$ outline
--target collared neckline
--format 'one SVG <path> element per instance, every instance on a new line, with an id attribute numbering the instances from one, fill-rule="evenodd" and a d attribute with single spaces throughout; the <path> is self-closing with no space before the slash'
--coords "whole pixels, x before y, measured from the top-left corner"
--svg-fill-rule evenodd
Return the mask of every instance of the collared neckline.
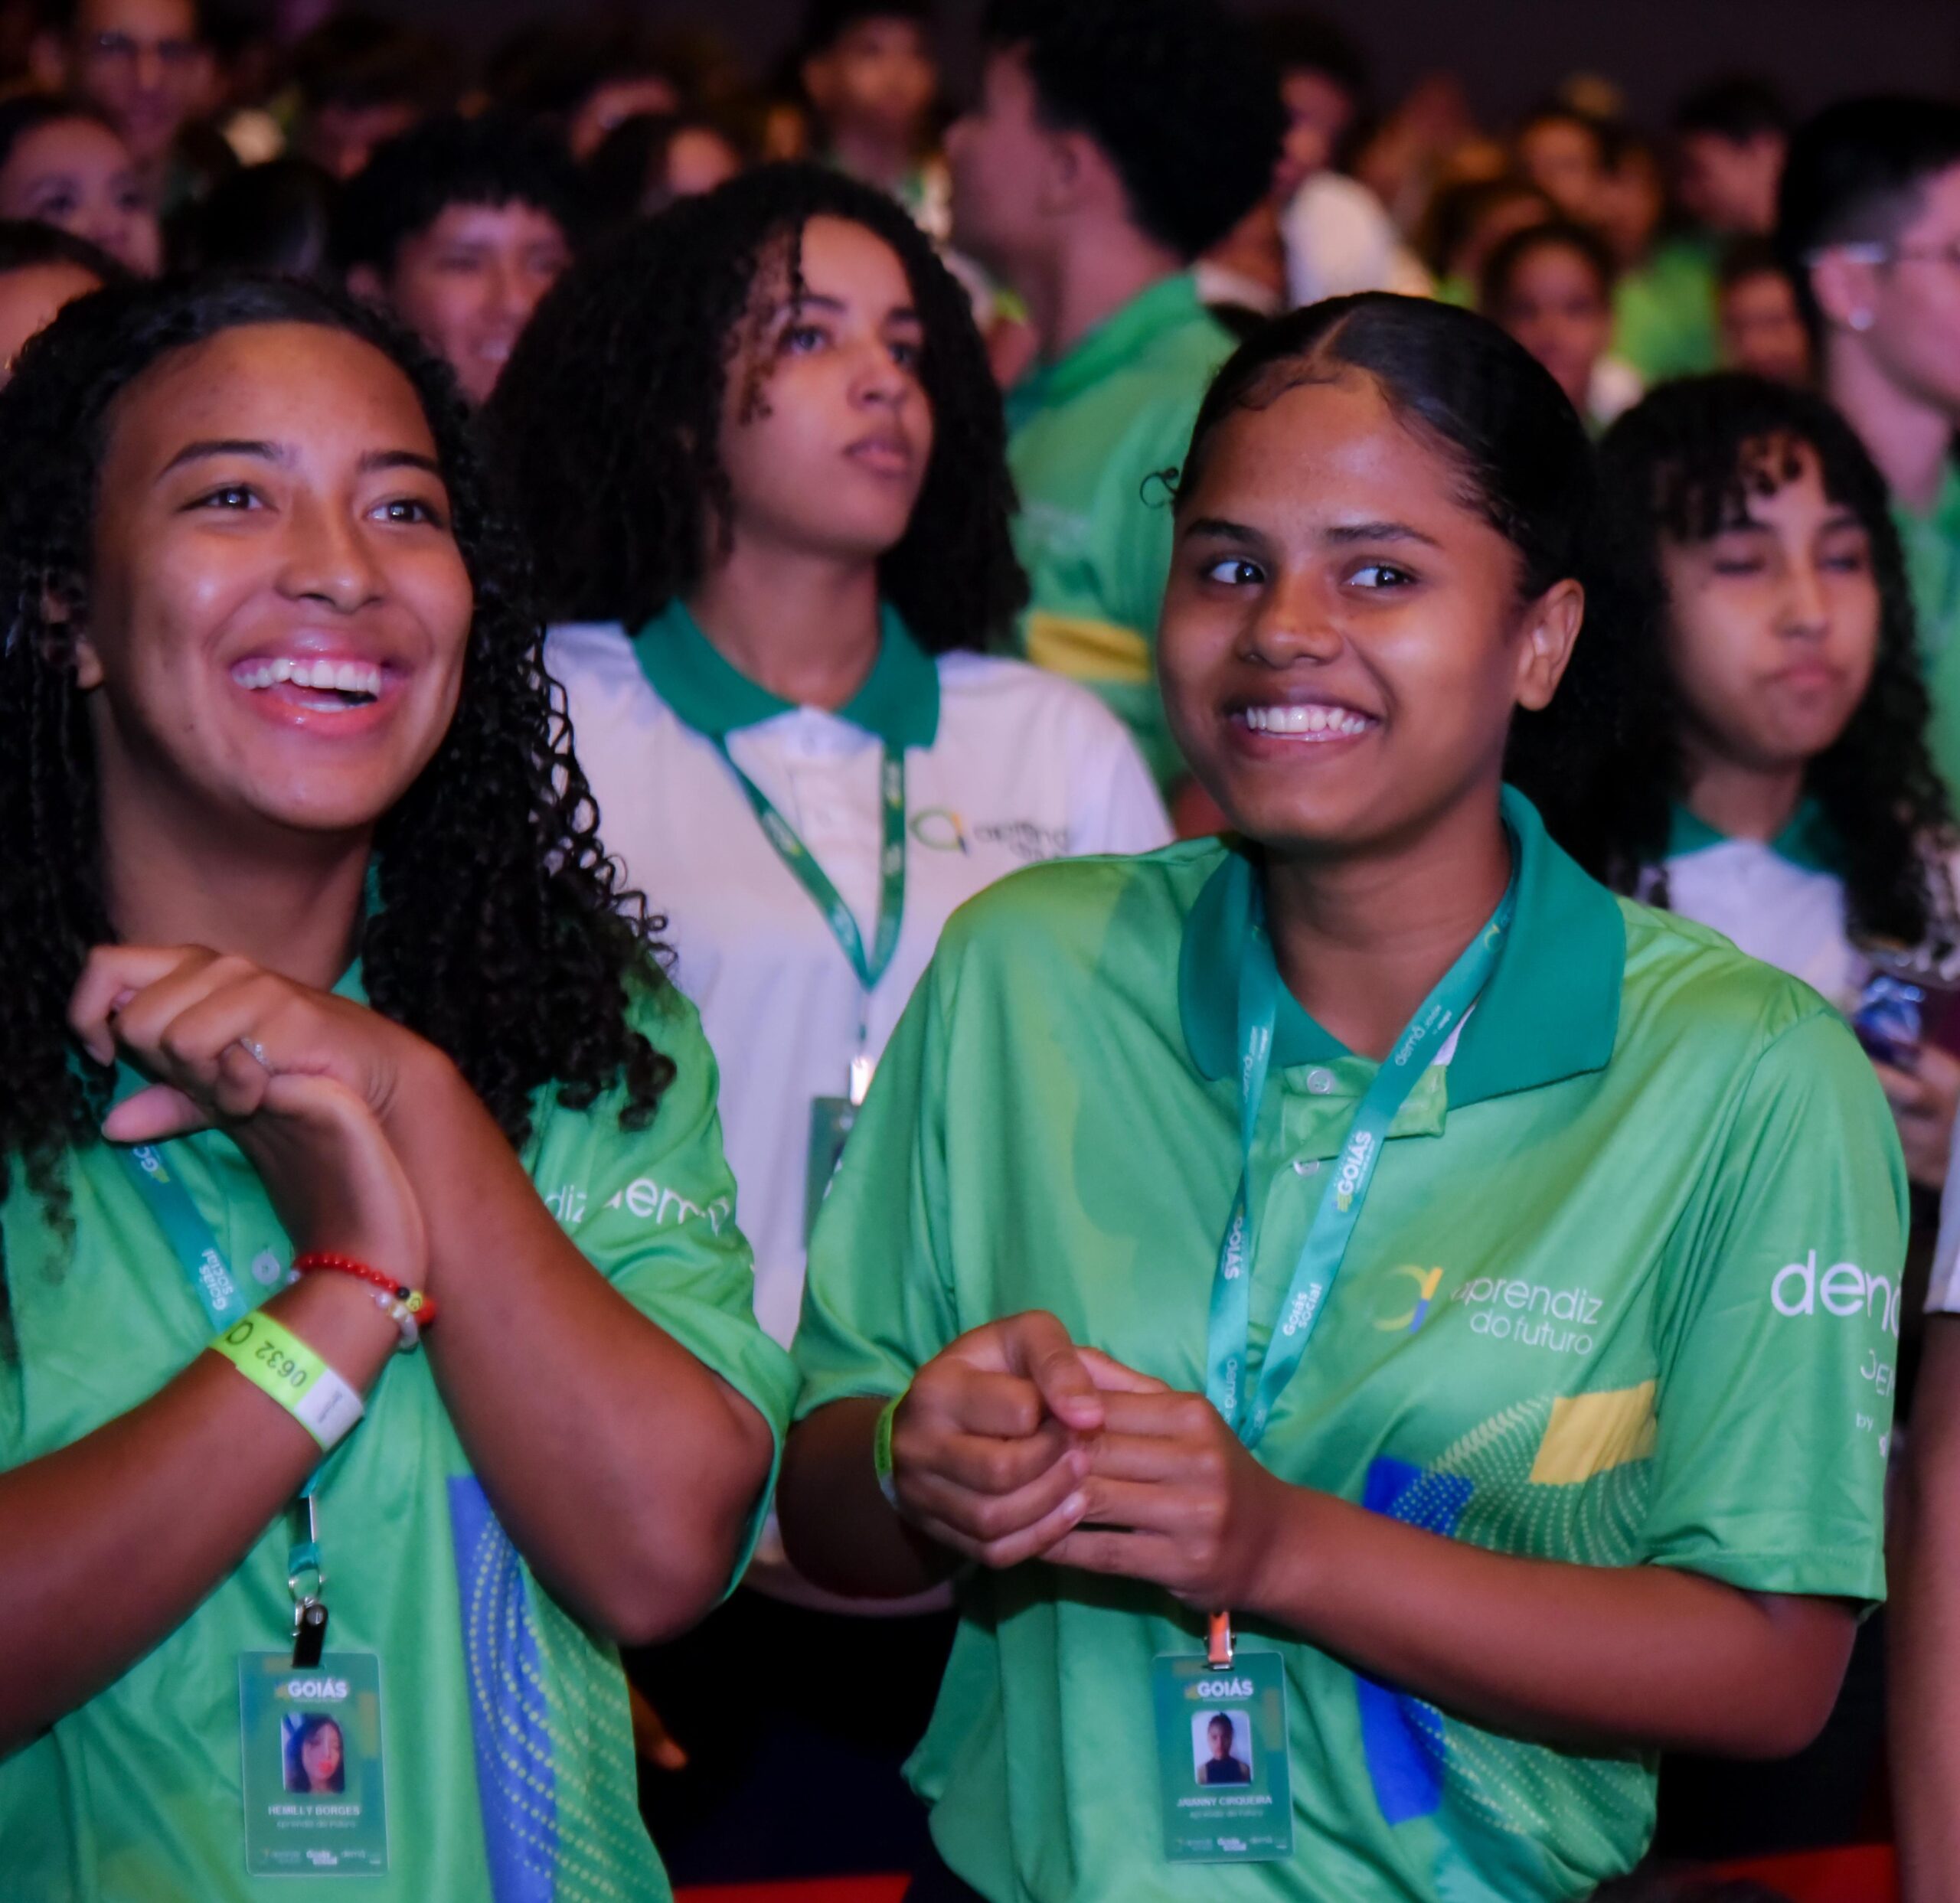
<path id="1" fill-rule="evenodd" d="M 1058 360 L 1031 371 L 1008 394 L 1008 408 L 1012 416 L 1021 419 L 1049 405 L 1066 401 L 1132 361 L 1155 338 L 1205 318 L 1195 274 L 1187 271 L 1172 274 L 1132 298 L 1089 331 Z"/>
<path id="2" fill-rule="evenodd" d="M 795 703 L 778 697 L 741 672 L 715 648 L 684 603 L 677 597 L 633 637 L 631 645 L 643 673 L 662 700 L 686 726 L 716 740 L 795 710 Z M 880 650 L 871 673 L 854 697 L 835 715 L 875 736 L 894 752 L 933 744 L 940 710 L 938 670 L 894 609 L 881 603 Z"/>
<path id="3" fill-rule="evenodd" d="M 1449 1072 L 1449 1098 L 1452 1107 L 1521 1092 L 1603 1068 L 1610 1059 L 1617 1032 L 1625 955 L 1625 924 L 1615 897 L 1584 873 L 1550 837 L 1531 802 L 1508 785 L 1502 792 L 1503 814 L 1517 852 L 1517 916 L 1485 991 L 1464 1025 Z M 1237 1069 L 1236 987 L 1256 861 L 1243 843 L 1234 843 L 1202 889 L 1186 919 L 1180 960 L 1179 1008 L 1187 1047 L 1200 1073 L 1215 1080 Z M 1282 985 L 1275 1026 L 1274 1068 L 1330 1063 L 1353 1054 L 1305 1010 Z"/>
<path id="4" fill-rule="evenodd" d="M 1817 801 L 1806 796 L 1776 837 L 1762 844 L 1777 857 L 1802 870 L 1842 876 L 1844 857 L 1835 833 Z M 1672 859 L 1730 843 L 1733 839 L 1677 801 L 1671 810 L 1667 857 Z"/>

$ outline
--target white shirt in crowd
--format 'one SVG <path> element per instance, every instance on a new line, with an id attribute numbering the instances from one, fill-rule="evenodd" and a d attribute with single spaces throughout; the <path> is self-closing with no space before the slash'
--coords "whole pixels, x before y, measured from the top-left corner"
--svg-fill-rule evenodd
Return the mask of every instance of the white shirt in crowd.
<path id="1" fill-rule="evenodd" d="M 1407 247 L 1386 209 L 1367 186 L 1341 173 L 1323 169 L 1305 180 L 1280 216 L 1286 255 L 1290 304 L 1296 308 L 1333 295 L 1375 290 L 1428 296 L 1433 289 L 1429 273 Z"/>
<path id="2" fill-rule="evenodd" d="M 1777 843 L 1724 837 L 1684 814 L 1678 817 L 1665 868 L 1669 909 L 1723 933 L 1743 952 L 1802 979 L 1843 1012 L 1852 1011 L 1873 968 L 1847 935 L 1844 882 L 1798 847 L 1788 834 Z"/>
<path id="3" fill-rule="evenodd" d="M 568 625 L 550 633 L 547 664 L 567 693 L 576 749 L 599 808 L 600 838 L 666 925 L 676 981 L 697 1007 L 720 1065 L 725 1146 L 738 1183 L 737 1219 L 756 1252 L 757 1318 L 777 1340 L 787 1343 L 797 1322 L 804 1275 L 806 1183 L 814 1099 L 845 1095 L 862 1021 L 867 1056 L 880 1055 L 952 911 L 1001 876 L 1058 855 L 1148 851 L 1171 837 L 1159 795 L 1125 728 L 1086 689 L 1018 661 L 962 652 L 928 658 L 888 611 L 878 665 L 851 706 L 837 713 L 782 703 L 734 670 L 677 603 L 635 640 L 617 625 Z M 880 903 L 880 767 L 887 738 L 906 741 L 906 881 L 902 929 L 890 961 L 868 1000 L 816 903 L 779 857 L 713 735 L 724 732 L 730 756 L 794 831 L 853 914 L 868 951 Z"/>

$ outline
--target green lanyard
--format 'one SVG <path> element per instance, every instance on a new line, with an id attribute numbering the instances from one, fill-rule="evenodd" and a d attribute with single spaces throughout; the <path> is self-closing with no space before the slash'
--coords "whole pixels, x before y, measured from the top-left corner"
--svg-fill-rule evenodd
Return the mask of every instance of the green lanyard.
<path id="1" fill-rule="evenodd" d="M 903 752 L 883 751 L 880 772 L 883 818 L 880 909 L 871 951 L 867 958 L 856 919 L 812 854 L 772 803 L 735 762 L 724 737 L 710 736 L 743 788 L 764 833 L 786 866 L 818 907 L 868 998 L 889 964 L 897 943 L 903 921 L 906 874 L 906 772 Z"/>
<path id="2" fill-rule="evenodd" d="M 1251 1209 L 1254 1137 L 1271 1059 L 1280 988 L 1261 888 L 1255 880 L 1240 975 L 1238 1000 L 1243 1167 L 1210 1295 L 1206 1395 L 1249 1450 L 1262 1439 L 1279 1396 L 1302 1363 L 1349 1247 L 1394 1118 L 1429 1066 L 1427 1053 L 1441 1046 L 1478 997 L 1493 970 L 1515 911 L 1514 876 L 1498 909 L 1413 1017 L 1361 1101 L 1304 1243 L 1271 1341 L 1259 1369 L 1251 1364 L 1250 1324 L 1255 1229 Z"/>
<path id="3" fill-rule="evenodd" d="M 244 1318 L 250 1311 L 222 1249 L 160 1145 L 116 1147 L 116 1154 L 149 1206 L 178 1262 L 191 1293 L 202 1307 L 214 1333 L 221 1333 Z M 309 1478 L 290 1506 L 293 1523 L 287 1565 L 288 1585 L 294 1603 L 293 1663 L 296 1670 L 318 1666 L 328 1617 L 322 1594 L 326 1579 L 318 1539 L 317 1492 L 325 1462 Z"/>

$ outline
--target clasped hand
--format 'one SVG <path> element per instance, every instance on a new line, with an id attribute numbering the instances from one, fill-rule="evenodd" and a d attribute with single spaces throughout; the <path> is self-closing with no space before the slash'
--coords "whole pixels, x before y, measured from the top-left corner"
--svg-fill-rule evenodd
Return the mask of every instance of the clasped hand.
<path id="1" fill-rule="evenodd" d="M 893 1480 L 903 1516 L 939 1542 L 989 1568 L 1004 1568 L 1031 1559 L 1155 1581 L 1194 1606 L 1249 1608 L 1258 1604 L 1285 1486 L 1257 1464 L 1204 1396 L 1174 1390 L 1095 1350 L 1076 1346 L 1054 1316 L 1036 1311 L 988 1324 L 960 1337 L 920 1371 L 893 1419 Z"/>
<path id="2" fill-rule="evenodd" d="M 383 1125 L 407 1064 L 429 1046 L 377 1013 L 268 971 L 247 960 L 201 948 L 108 945 L 92 952 L 70 1003 L 69 1025 L 85 1049 L 100 1063 L 123 1057 L 152 1082 L 114 1107 L 104 1124 L 104 1135 L 118 1143 L 152 1142 L 204 1128 L 223 1128 L 253 1163 L 296 1248 L 337 1250 L 385 1268 L 403 1281 L 426 1286 L 430 1252 L 420 1206 Z"/>

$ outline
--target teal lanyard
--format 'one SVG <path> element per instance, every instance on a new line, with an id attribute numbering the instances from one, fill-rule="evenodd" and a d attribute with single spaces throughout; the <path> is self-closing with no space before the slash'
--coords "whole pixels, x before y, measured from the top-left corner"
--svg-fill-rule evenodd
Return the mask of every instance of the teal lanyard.
<path id="1" fill-rule="evenodd" d="M 883 818 L 880 909 L 871 953 L 867 958 L 856 919 L 807 847 L 764 794 L 733 760 L 724 737 L 714 741 L 743 787 L 765 834 L 788 869 L 815 902 L 849 961 L 867 997 L 874 989 L 895 951 L 903 922 L 906 874 L 906 777 L 903 754 L 887 749 L 881 756 L 880 782 Z"/>
<path id="2" fill-rule="evenodd" d="M 1494 968 L 1516 908 L 1514 880 L 1495 912 L 1417 1010 L 1363 1096 L 1312 1221 L 1261 1367 L 1253 1368 L 1250 1340 L 1252 1268 L 1255 1258 L 1255 1225 L 1251 1213 L 1253 1147 L 1259 1109 L 1269 1069 L 1280 987 L 1261 889 L 1255 880 L 1240 974 L 1238 1010 L 1243 1167 L 1233 1212 L 1221 1248 L 1210 1303 L 1206 1395 L 1249 1449 L 1257 1447 L 1281 1395 L 1305 1356 L 1355 1231 L 1391 1124 L 1438 1049 L 1475 1002 Z"/>
<path id="3" fill-rule="evenodd" d="M 128 1174 L 144 1197 L 178 1261 L 188 1287 L 215 1333 L 227 1329 L 244 1317 L 250 1310 L 216 1235 L 197 1207 L 166 1154 L 167 1146 L 140 1145 L 116 1148 Z M 327 1614 L 321 1596 L 325 1578 L 318 1536 L 316 1493 L 325 1462 L 312 1473 L 292 1503 L 293 1536 L 288 1549 L 288 1584 L 296 1604 L 296 1645 L 303 1622 L 310 1622 L 316 1639 L 323 1639 Z M 317 1644 L 312 1661 L 302 1661 L 296 1648 L 294 1663 L 317 1663 Z"/>
<path id="4" fill-rule="evenodd" d="M 143 1195 L 178 1260 L 191 1294 L 201 1304 L 213 1333 L 221 1333 L 243 1319 L 250 1311 L 216 1237 L 197 1209 L 181 1180 L 171 1167 L 159 1147 L 145 1144 L 116 1150 L 126 1170 Z"/>

